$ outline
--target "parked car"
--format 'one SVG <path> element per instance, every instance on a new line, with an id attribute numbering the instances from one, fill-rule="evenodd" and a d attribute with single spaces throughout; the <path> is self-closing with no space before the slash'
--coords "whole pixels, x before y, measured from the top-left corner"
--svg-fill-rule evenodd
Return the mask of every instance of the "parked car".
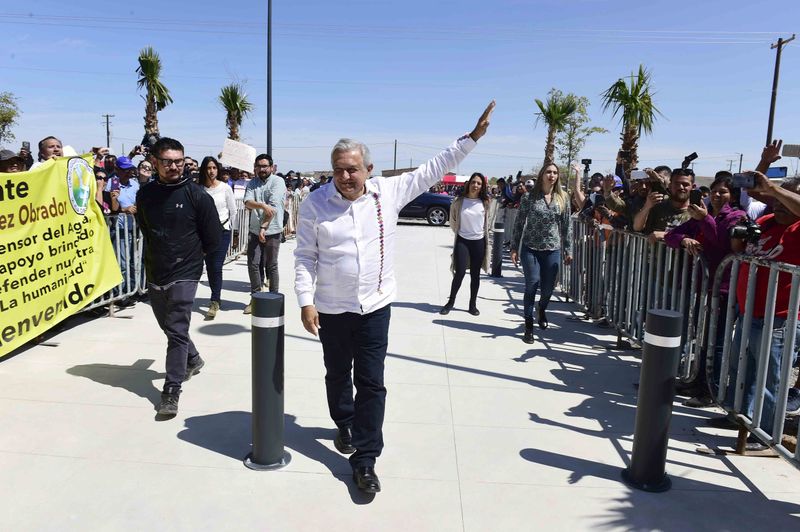
<path id="1" fill-rule="evenodd" d="M 441 226 L 446 224 L 449 219 L 450 208 L 453 198 L 448 195 L 425 192 L 406 205 L 401 211 L 399 217 L 426 219 L 429 224 Z"/>

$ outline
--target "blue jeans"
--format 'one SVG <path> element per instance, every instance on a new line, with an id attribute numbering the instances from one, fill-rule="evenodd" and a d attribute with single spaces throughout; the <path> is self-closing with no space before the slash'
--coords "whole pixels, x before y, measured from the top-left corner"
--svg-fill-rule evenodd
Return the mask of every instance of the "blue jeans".
<path id="1" fill-rule="evenodd" d="M 559 249 L 553 250 L 534 250 L 522 245 L 520 252 L 520 260 L 522 264 L 525 281 L 525 288 L 523 302 L 524 318 L 533 319 L 533 309 L 536 292 L 541 286 L 541 291 L 539 303 L 541 309 L 546 309 L 552 295 L 559 270 L 561 253 Z"/>
<path id="2" fill-rule="evenodd" d="M 766 374 L 766 382 L 764 400 L 760 425 L 763 430 L 771 434 L 775 413 L 775 406 L 776 396 L 780 382 L 780 373 L 782 353 L 786 339 L 791 340 L 791 331 L 787 331 L 785 325 L 786 319 L 775 317 L 772 332 L 772 338 Z M 746 351 L 747 363 L 742 407 L 743 413 L 752 418 L 755 400 L 755 385 L 760 346 L 764 331 L 764 318 L 753 318 L 749 336 L 748 346 Z M 733 405 L 736 380 L 736 376 L 738 372 L 738 358 L 742 340 L 742 318 L 738 317 L 731 354 L 728 386 L 725 400 L 729 407 Z M 794 351 L 791 355 L 793 364 L 797 359 L 797 350 L 800 343 L 796 342 Z M 795 340 L 800 340 L 800 323 L 798 322 L 795 333 Z"/>
<path id="3" fill-rule="evenodd" d="M 211 290 L 211 301 L 221 302 L 222 277 L 222 269 L 227 252 L 230 244 L 231 234 L 231 230 L 223 230 L 221 239 L 218 248 L 213 252 L 205 256 L 205 262 L 208 279 Z"/>

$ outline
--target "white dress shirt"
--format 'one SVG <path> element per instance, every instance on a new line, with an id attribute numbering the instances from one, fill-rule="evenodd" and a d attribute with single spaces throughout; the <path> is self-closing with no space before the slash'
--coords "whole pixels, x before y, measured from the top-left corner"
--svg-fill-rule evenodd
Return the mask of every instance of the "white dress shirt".
<path id="1" fill-rule="evenodd" d="M 448 172 L 454 169 L 477 144 L 466 134 L 425 164 L 413 171 L 392 177 L 374 177 L 366 181 L 366 193 L 353 201 L 343 198 L 332 181 L 311 193 L 300 205 L 295 256 L 295 290 L 300 307 L 314 304 L 319 312 L 329 314 L 351 313 L 366 314 L 381 308 L 394 301 L 396 294 L 394 267 L 395 236 L 398 214 L 407 203 L 439 181 Z"/>

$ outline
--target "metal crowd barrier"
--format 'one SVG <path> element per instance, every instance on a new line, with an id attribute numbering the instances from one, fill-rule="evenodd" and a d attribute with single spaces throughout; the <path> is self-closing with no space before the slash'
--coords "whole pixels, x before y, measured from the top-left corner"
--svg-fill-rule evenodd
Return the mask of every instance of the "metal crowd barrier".
<path id="1" fill-rule="evenodd" d="M 702 257 L 691 255 L 683 249 L 672 249 L 662 242 L 650 243 L 645 235 L 622 230 L 573 217 L 573 261 L 571 265 L 562 265 L 562 287 L 568 298 L 578 304 L 590 318 L 598 319 L 602 318 L 617 331 L 619 343 L 624 337 L 641 346 L 644 334 L 644 318 L 647 310 L 653 308 L 678 311 L 684 315 L 684 347 L 680 375 L 683 380 L 692 380 L 699 370 L 700 353 L 706 338 L 706 318 L 709 301 L 707 264 Z"/>
<path id="2" fill-rule="evenodd" d="M 679 377 L 685 381 L 694 380 L 700 370 L 701 353 L 705 347 L 706 360 L 705 372 L 716 402 L 734 416 L 753 434 L 800 468 L 800 447 L 792 451 L 783 444 L 789 390 L 792 386 L 793 366 L 798 356 L 798 308 L 800 304 L 800 267 L 753 258 L 743 255 L 728 255 L 718 267 L 711 286 L 707 264 L 703 258 L 690 255 L 686 250 L 669 248 L 662 242 L 650 243 L 645 236 L 573 217 L 574 248 L 572 265 L 562 267 L 562 290 L 591 317 L 605 319 L 617 332 L 619 342 L 624 337 L 640 345 L 644 335 L 644 318 L 647 308 L 658 308 L 678 311 L 684 314 L 683 353 Z M 775 314 L 779 275 L 791 275 L 787 318 L 777 318 Z M 746 298 L 742 306 L 737 300 L 736 289 L 742 264 L 748 264 L 752 274 L 748 276 Z M 768 274 L 767 294 L 756 293 L 756 278 Z M 764 317 L 754 317 L 755 301 L 761 297 L 765 300 Z M 723 280 L 729 275 L 729 293 L 722 292 Z M 796 434 L 800 441 L 800 427 Z"/>
<path id="3" fill-rule="evenodd" d="M 791 452 L 783 443 L 789 389 L 792 388 L 793 366 L 798 354 L 798 313 L 800 301 L 800 267 L 783 263 L 773 262 L 737 254 L 726 257 L 719 266 L 714 282 L 707 350 L 708 355 L 707 368 L 708 381 L 715 387 L 715 401 L 733 415 L 753 434 L 800 468 L 800 446 L 795 445 L 795 451 Z M 788 297 L 787 318 L 775 317 L 780 276 L 791 275 L 791 287 Z M 743 264 L 748 265 L 747 289 L 744 305 L 738 300 L 736 290 Z M 763 275 L 768 275 L 767 293 L 756 293 L 756 280 Z M 764 317 L 754 316 L 756 301 L 764 298 Z M 727 296 L 721 292 L 722 281 L 729 274 L 729 289 Z M 769 405 L 773 416 L 768 416 L 764 408 Z M 795 437 L 800 441 L 800 426 Z"/>
<path id="4" fill-rule="evenodd" d="M 248 231 L 249 231 L 249 210 L 244 207 L 243 200 L 236 200 L 237 215 L 235 219 L 237 220 L 236 226 L 232 228 L 233 232 L 230 245 L 224 262 L 227 264 L 237 258 L 246 251 Z"/>
<path id="5" fill-rule="evenodd" d="M 109 315 L 113 315 L 115 304 L 125 299 L 148 292 L 143 262 L 143 241 L 134 216 L 127 214 L 116 214 L 105 216 L 106 225 L 123 279 L 121 283 L 96 299 L 81 310 L 84 312 L 105 306 L 109 306 Z"/>
<path id="6" fill-rule="evenodd" d="M 114 315 L 115 307 L 121 300 L 147 293 L 147 282 L 143 259 L 144 250 L 142 237 L 134 216 L 126 214 L 105 215 L 106 225 L 123 278 L 121 283 L 93 301 L 80 311 L 85 312 L 108 305 L 109 315 Z M 233 228 L 233 233 L 230 245 L 226 254 L 225 263 L 232 261 L 246 251 L 249 218 L 248 211 L 241 200 L 237 200 L 237 224 Z"/>

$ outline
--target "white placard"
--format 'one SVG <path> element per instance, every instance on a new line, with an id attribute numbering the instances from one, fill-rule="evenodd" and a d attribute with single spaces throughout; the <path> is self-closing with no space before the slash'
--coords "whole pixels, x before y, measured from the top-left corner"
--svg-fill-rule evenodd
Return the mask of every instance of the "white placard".
<path id="1" fill-rule="evenodd" d="M 250 172 L 253 171 L 254 164 L 257 153 L 255 148 L 246 144 L 229 139 L 225 139 L 220 163 L 224 166 L 233 167 Z"/>

